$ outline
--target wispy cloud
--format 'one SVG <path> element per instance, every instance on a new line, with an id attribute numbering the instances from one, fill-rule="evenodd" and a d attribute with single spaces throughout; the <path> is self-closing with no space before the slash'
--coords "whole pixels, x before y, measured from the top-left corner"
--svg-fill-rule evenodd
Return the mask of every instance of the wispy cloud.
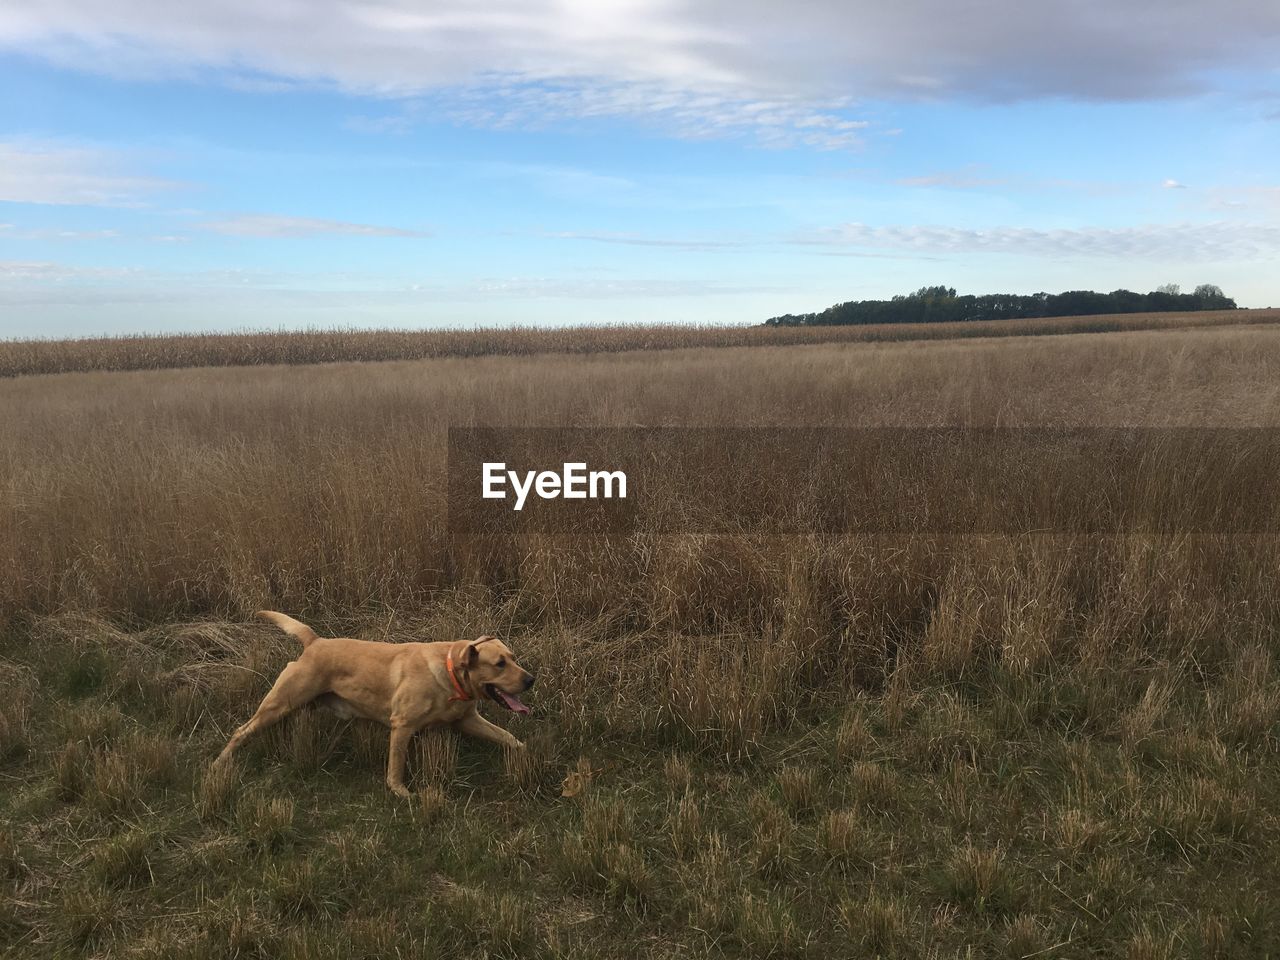
<path id="1" fill-rule="evenodd" d="M 826 251 L 845 249 L 898 250 L 953 254 L 976 253 L 1012 254 L 1060 258 L 1118 258 L 1213 262 L 1270 258 L 1280 254 L 1280 225 L 1213 222 L 1200 224 L 1147 225 L 1117 228 L 1040 229 L 1019 227 L 976 229 L 941 226 L 873 226 L 851 223 L 792 238 L 789 242 Z"/>
<path id="2" fill-rule="evenodd" d="M 820 250 L 821 256 L 860 259 L 876 259 L 910 261 L 940 262 L 950 259 L 946 256 L 929 255 L 921 253 L 899 253 L 895 254 L 871 252 L 862 250 L 836 249 Z"/>
<path id="3" fill-rule="evenodd" d="M 980 175 L 975 167 L 967 167 L 960 170 L 942 171 L 929 174 L 899 178 L 896 183 L 901 186 L 928 188 L 971 189 L 1009 185 L 1010 180 L 1006 178 Z"/>
<path id="4" fill-rule="evenodd" d="M 511 277 L 477 278 L 468 282 L 426 283 L 412 286 L 409 291 L 428 298 L 446 300 L 478 300 L 512 298 L 580 299 L 591 300 L 714 296 L 762 292 L 773 288 L 761 285 L 698 280 L 655 278 L 603 279 L 591 278 L 516 276 Z"/>
<path id="5" fill-rule="evenodd" d="M 47 205 L 140 206 L 156 193 L 177 186 L 174 182 L 125 171 L 125 158 L 120 154 L 101 148 L 26 140 L 0 141 L 0 201 Z"/>
<path id="6" fill-rule="evenodd" d="M 409 278 L 394 276 L 230 269 L 182 271 L 137 267 L 99 267 L 48 261 L 0 260 L 0 304 L 35 306 L 60 304 L 233 302 L 265 304 L 287 303 L 349 308 L 403 306 L 438 303 L 476 303 L 517 300 L 618 300 L 716 297 L 772 291 L 772 287 L 757 284 L 655 277 L 595 277 L 518 275 Z"/>
<path id="7" fill-rule="evenodd" d="M 551 239 L 575 240 L 617 245 L 644 247 L 655 247 L 688 250 L 713 250 L 731 248 L 738 248 L 751 245 L 753 241 L 743 240 L 720 240 L 672 237 L 652 237 L 627 233 L 551 232 L 543 235 Z"/>
<path id="8" fill-rule="evenodd" d="M 246 214 L 203 223 L 204 229 L 221 234 L 244 237 L 263 238 L 301 238 L 328 235 L 379 237 L 419 238 L 430 236 L 428 232 L 388 226 L 381 226 L 324 219 L 268 214 Z"/>
<path id="9" fill-rule="evenodd" d="M 849 98 L 816 99 L 791 95 L 767 97 L 730 90 L 683 89 L 669 82 L 565 81 L 547 82 L 508 78 L 499 81 L 478 83 L 445 90 L 412 111 L 442 117 L 459 124 L 494 129 L 539 128 L 607 118 L 626 118 L 663 134 L 689 140 L 748 137 L 761 146 L 780 148 L 800 146 L 829 150 L 859 146 L 864 141 L 871 122 L 846 115 L 855 107 Z"/>
<path id="10" fill-rule="evenodd" d="M 0 223 L 0 240 L 83 240 L 114 239 L 119 237 L 120 233 L 113 229 L 98 229 L 86 230 L 51 228 L 22 228 L 10 223 Z"/>
<path id="11" fill-rule="evenodd" d="M 1205 192 L 1210 208 L 1235 212 L 1270 213 L 1280 212 L 1280 186 L 1255 185 L 1239 187 L 1214 187 Z"/>
<path id="12" fill-rule="evenodd" d="M 51 261 L 9 260 L 0 260 L 0 284 L 38 284 L 42 285 L 91 280 L 96 281 L 139 275 L 144 272 L 136 269 L 116 267 L 84 266 Z"/>
<path id="13" fill-rule="evenodd" d="M 600 173 L 576 166 L 508 161 L 484 161 L 471 166 L 468 172 L 485 178 L 522 181 L 545 193 L 576 199 L 588 196 L 595 199 L 633 195 L 638 184 L 628 177 Z"/>
<path id="14" fill-rule="evenodd" d="M 1099 196 L 1130 195 L 1139 190 L 1149 188 L 1150 183 L 1038 177 L 1003 171 L 990 171 L 979 165 L 968 165 L 958 169 L 936 171 L 897 178 L 893 181 L 896 185 L 913 188 L 954 190 L 958 191 L 996 189 L 1003 193 L 1015 192 L 1030 193 L 1071 193 Z M 872 171 L 851 170 L 842 175 L 851 179 L 866 179 L 872 176 Z M 1176 185 L 1182 187 L 1175 181 L 1165 181 L 1164 186 Z"/>
<path id="15" fill-rule="evenodd" d="M 1161 186 L 1166 189 L 1187 189 L 1186 185 L 1175 179 L 1169 178 L 1162 182 Z"/>

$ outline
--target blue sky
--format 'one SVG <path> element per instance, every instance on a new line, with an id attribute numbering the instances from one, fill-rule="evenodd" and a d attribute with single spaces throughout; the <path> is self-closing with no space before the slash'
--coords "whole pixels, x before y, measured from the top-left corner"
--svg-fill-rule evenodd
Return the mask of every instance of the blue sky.
<path id="1" fill-rule="evenodd" d="M 450 326 L 627 322 L 744 323 L 942 282 L 972 293 L 1217 283 L 1246 306 L 1280 305 L 1280 70 L 1280 6 L 1248 0 L 1203 4 L 1086 0 L 1066 6 L 986 0 L 967 5 L 917 0 L 888 5 L 813 1 L 790 4 L 595 0 L 412 4 L 399 0 L 317 0 L 278 5 L 222 0 L 179 6 L 154 0 L 64 0 L 0 13 L 0 336 L 70 336 L 128 332 L 330 326 Z"/>

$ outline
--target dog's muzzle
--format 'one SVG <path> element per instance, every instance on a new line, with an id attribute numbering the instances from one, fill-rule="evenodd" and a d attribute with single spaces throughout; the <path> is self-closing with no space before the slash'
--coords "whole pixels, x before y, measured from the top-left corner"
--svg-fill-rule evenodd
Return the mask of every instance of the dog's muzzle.
<path id="1" fill-rule="evenodd" d="M 490 683 L 484 685 L 484 691 L 489 698 L 504 708 L 513 712 L 526 715 L 531 713 L 531 709 L 517 697 L 502 690 L 494 684 Z M 525 689 L 532 685 L 531 682 L 526 684 Z"/>

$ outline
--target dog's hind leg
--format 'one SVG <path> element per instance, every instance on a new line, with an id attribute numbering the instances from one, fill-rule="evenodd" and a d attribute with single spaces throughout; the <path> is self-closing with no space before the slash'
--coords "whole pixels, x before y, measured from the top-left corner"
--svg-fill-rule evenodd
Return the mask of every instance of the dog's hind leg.
<path id="1" fill-rule="evenodd" d="M 252 717 L 235 731 L 215 761 L 215 765 L 226 762 L 245 740 L 257 732 L 274 724 L 290 713 L 325 692 L 325 686 L 312 669 L 302 665 L 299 661 L 293 661 L 286 666 Z"/>

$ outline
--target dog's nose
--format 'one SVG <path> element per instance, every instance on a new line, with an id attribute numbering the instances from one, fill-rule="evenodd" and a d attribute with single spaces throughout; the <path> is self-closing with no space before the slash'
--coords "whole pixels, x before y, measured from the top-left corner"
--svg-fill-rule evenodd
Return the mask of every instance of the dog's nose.
<path id="1" fill-rule="evenodd" d="M 526 690 L 530 689 L 535 683 L 535 678 L 532 674 L 528 674 L 525 681 L 524 688 Z"/>

